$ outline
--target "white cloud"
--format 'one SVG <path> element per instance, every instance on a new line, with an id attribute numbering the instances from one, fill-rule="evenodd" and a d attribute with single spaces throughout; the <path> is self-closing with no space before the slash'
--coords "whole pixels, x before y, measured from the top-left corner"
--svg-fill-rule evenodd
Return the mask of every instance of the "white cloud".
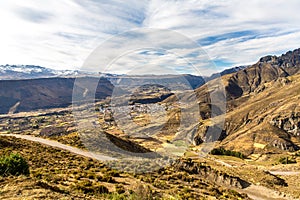
<path id="1" fill-rule="evenodd" d="M 232 0 L 228 1 L 195 0 L 185 1 L 168 0 L 164 1 L 157 0 L 143 1 L 134 0 L 126 1 L 95 1 L 91 0 L 83 1 L 76 0 L 42 1 L 28 0 L 24 1 L 0 1 L 0 8 L 1 15 L 0 22 L 1 27 L 0 48 L 0 64 L 32 64 L 59 69 L 72 69 L 81 67 L 88 55 L 101 43 L 117 34 L 136 28 L 150 28 L 171 29 L 195 41 L 207 41 L 203 48 L 211 59 L 228 61 L 234 65 L 253 63 L 266 54 L 279 54 L 299 47 L 297 43 L 300 38 L 300 15 L 297 14 L 300 8 L 300 2 L 296 0 L 285 1 L 281 0 L 269 0 L 261 1 L 257 0 L 247 1 Z M 149 55 L 138 58 L 133 55 L 124 57 L 114 72 L 123 72 L 125 64 L 138 66 L 140 62 L 145 62 L 146 57 L 153 63 L 175 67 L 181 65 L 182 60 L 169 56 Z M 163 48 L 169 48 L 202 67 L 200 56 L 190 56 L 200 49 L 192 48 L 176 47 L 176 43 L 180 43 L 177 37 L 173 38 L 167 34 L 160 36 L 160 40 L 164 37 L 165 42 Z M 129 36 L 122 39 L 126 40 L 108 46 L 107 52 L 113 51 L 117 48 L 122 48 L 122 45 L 131 45 L 127 40 L 133 39 Z M 135 42 L 143 42 L 141 39 Z"/>

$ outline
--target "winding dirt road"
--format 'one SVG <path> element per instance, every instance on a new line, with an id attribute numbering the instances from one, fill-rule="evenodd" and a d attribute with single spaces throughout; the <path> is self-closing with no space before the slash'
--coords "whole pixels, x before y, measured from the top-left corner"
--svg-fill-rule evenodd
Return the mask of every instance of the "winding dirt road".
<path id="1" fill-rule="evenodd" d="M 0 134 L 0 136 L 11 136 L 31 141 L 40 143 L 45 145 L 62 149 L 70 152 L 75 154 L 90 158 L 105 161 L 111 160 L 115 160 L 117 159 L 111 157 L 99 154 L 92 153 L 88 151 L 82 150 L 78 148 L 72 147 L 55 141 L 41 138 L 28 135 L 12 134 Z M 278 200 L 282 199 L 289 200 L 295 200 L 294 198 L 284 195 L 283 195 L 276 191 L 262 186 L 253 185 L 253 184 L 248 187 L 243 189 L 239 189 L 235 188 L 237 191 L 245 193 L 251 198 L 255 200 Z M 290 175 L 299 174 L 300 172 L 292 172 L 274 171 L 270 171 L 270 173 L 278 175 Z M 218 162 L 227 166 L 228 167 L 233 167 L 233 166 L 229 164 L 222 161 L 218 160 Z"/>
<path id="2" fill-rule="evenodd" d="M 0 136 L 11 136 L 31 141 L 36 142 L 49 146 L 54 147 L 68 151 L 75 154 L 90 158 L 95 159 L 102 161 L 116 160 L 116 159 L 111 157 L 100 154 L 98 154 L 87 151 L 74 147 L 60 143 L 56 141 L 45 139 L 28 135 L 14 134 L 0 134 Z"/>
<path id="3" fill-rule="evenodd" d="M 297 199 L 285 194 L 283 194 L 277 191 L 263 186 L 251 184 L 251 185 L 243 189 L 238 189 L 236 188 L 234 189 L 242 193 L 246 193 L 251 199 L 256 200 L 297 200 Z M 279 175 L 283 176 L 294 175 L 300 174 L 300 172 L 298 171 L 277 171 L 273 170 L 275 171 L 267 171 L 270 173 L 274 175 Z M 224 166 L 231 168 L 232 167 L 238 167 L 238 166 L 230 164 L 221 160 L 213 158 L 210 159 L 223 165 Z"/>
<path id="4" fill-rule="evenodd" d="M 253 185 L 253 184 L 248 187 L 243 189 L 237 190 L 240 192 L 246 193 L 251 199 L 256 200 L 298 200 L 294 198 L 287 195 L 281 194 L 280 192 L 267 188 L 263 186 Z"/>
<path id="5" fill-rule="evenodd" d="M 296 175 L 300 174 L 300 172 L 298 171 L 269 171 L 271 174 L 276 175 L 285 176 Z"/>

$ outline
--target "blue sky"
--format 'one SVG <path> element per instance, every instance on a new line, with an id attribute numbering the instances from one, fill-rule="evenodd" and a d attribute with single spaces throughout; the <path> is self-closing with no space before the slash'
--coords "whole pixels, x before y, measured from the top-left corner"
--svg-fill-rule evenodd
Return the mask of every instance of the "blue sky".
<path id="1" fill-rule="evenodd" d="M 192 73 L 180 59 L 186 59 L 193 64 L 201 66 L 203 59 L 203 50 L 209 59 L 216 64 L 218 68 L 212 69 L 207 65 L 203 65 L 207 70 L 203 73 L 207 74 L 233 66 L 255 63 L 262 56 L 272 54 L 279 55 L 287 51 L 300 47 L 300 17 L 298 13 L 300 9 L 300 1 L 296 0 L 285 1 L 281 0 L 253 0 L 249 1 L 239 0 L 221 0 L 217 1 L 209 0 L 184 0 L 180 1 L 158 0 L 128 0 L 124 1 L 80 0 L 41 1 L 34 0 L 14 1 L 5 0 L 0 2 L 0 10 L 1 14 L 0 23 L 1 27 L 0 64 L 30 64 L 39 65 L 56 69 L 80 69 L 87 58 L 96 48 L 104 42 L 110 41 L 112 37 L 127 31 L 131 31 L 112 41 L 110 45 L 106 45 L 107 57 L 118 48 L 122 48 L 122 45 L 134 45 L 127 41 L 144 42 L 145 36 L 139 38 L 139 34 L 134 34 L 134 30 L 146 28 L 155 29 L 165 29 L 173 31 L 197 43 L 200 47 L 186 48 L 178 45 L 178 38 L 162 34 L 168 42 L 164 42 L 161 47 L 170 51 L 138 50 L 121 58 L 115 62 L 111 72 L 120 73 L 126 73 L 127 66 L 146 66 L 147 63 L 151 63 L 151 70 L 157 66 L 166 66 L 176 69 L 180 69 L 180 73 Z M 174 49 L 180 54 L 180 58 L 170 54 Z M 150 46 L 145 43 L 145 48 Z"/>

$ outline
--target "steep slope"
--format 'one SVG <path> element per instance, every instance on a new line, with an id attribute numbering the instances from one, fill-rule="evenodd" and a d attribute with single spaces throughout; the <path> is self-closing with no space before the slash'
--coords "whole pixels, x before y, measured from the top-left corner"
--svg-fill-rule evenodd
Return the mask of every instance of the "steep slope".
<path id="1" fill-rule="evenodd" d="M 43 79 L 16 80 L 0 80 L 0 113 L 11 113 L 25 111 L 29 111 L 48 108 L 63 107 L 71 105 L 72 101 L 72 97 L 73 89 L 75 78 L 49 78 Z M 95 95 L 97 99 L 102 99 L 107 97 L 111 95 L 113 89 L 113 85 L 105 79 L 99 79 L 97 90 Z M 96 78 L 81 78 L 85 84 L 81 86 L 83 93 L 88 90 L 88 86 L 90 81 L 98 81 Z"/>
<path id="2" fill-rule="evenodd" d="M 293 75 L 300 72 L 300 49 L 295 49 L 297 50 L 287 52 L 287 53 L 280 56 L 279 57 L 275 56 L 267 56 L 262 58 L 255 64 L 251 66 L 239 71 L 231 76 L 226 80 L 227 84 L 226 86 L 227 98 L 228 100 L 237 98 L 255 91 L 256 90 L 260 90 L 263 84 L 277 79 L 281 77 L 285 77 Z"/>
<path id="3" fill-rule="evenodd" d="M 213 74 L 209 77 L 205 78 L 206 81 L 209 81 L 219 77 L 220 76 L 224 76 L 228 74 L 232 74 L 239 71 L 244 69 L 250 66 L 238 66 L 236 67 L 229 68 L 224 70 L 219 73 L 215 73 Z"/>
<path id="4" fill-rule="evenodd" d="M 252 93 L 247 101 L 226 114 L 226 118 L 225 131 L 228 136 L 222 141 L 222 145 L 230 149 L 238 150 L 247 154 L 258 153 L 266 153 L 270 151 L 278 151 L 274 149 L 294 151 L 299 149 L 300 133 L 300 96 L 299 92 L 300 84 L 300 75 L 295 75 L 287 78 L 281 78 L 271 82 L 264 84 L 265 90 L 259 93 Z"/>
<path id="5" fill-rule="evenodd" d="M 152 84 L 156 84 L 164 86 L 172 90 L 177 90 L 194 89 L 204 84 L 205 82 L 204 78 L 200 76 L 196 76 L 188 74 L 179 75 L 173 74 L 169 74 L 171 75 L 121 75 L 111 76 L 103 75 L 116 86 L 122 87 L 122 88 L 131 90 L 133 86 L 134 87 Z"/>
<path id="6" fill-rule="evenodd" d="M 222 80 L 224 84 L 225 88 L 227 103 L 226 123 L 223 132 L 221 145 L 227 148 L 243 152 L 248 155 L 252 153 L 274 151 L 293 151 L 299 149 L 300 139 L 300 112 L 299 108 L 300 100 L 299 92 L 300 84 L 300 49 L 285 53 L 281 56 L 267 56 L 262 58 L 255 64 L 232 74 L 222 76 Z M 211 104 L 208 89 L 205 84 L 196 90 L 200 105 L 200 113 L 203 120 L 198 131 L 198 137 L 204 138 L 205 134 L 203 130 L 208 130 L 205 121 L 209 120 Z"/>

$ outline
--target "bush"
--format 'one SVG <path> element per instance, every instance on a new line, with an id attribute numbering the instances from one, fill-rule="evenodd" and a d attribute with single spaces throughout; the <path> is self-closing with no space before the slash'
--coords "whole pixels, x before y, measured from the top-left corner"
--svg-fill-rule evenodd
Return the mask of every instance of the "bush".
<path id="1" fill-rule="evenodd" d="M 98 181 L 102 181 L 110 183 L 115 183 L 116 182 L 111 175 L 107 174 L 103 174 L 105 175 L 102 177 L 103 178 L 99 180 L 99 177 L 98 180 Z"/>
<path id="2" fill-rule="evenodd" d="M 0 157 L 0 174 L 1 176 L 14 175 L 21 175 L 21 174 L 25 175 L 29 175 L 29 166 L 27 162 L 21 155 L 12 153 L 9 155 L 8 155 Z"/>
<path id="3" fill-rule="evenodd" d="M 295 159 L 290 157 L 283 157 L 279 159 L 279 162 L 282 164 L 290 164 L 297 163 Z"/>
<path id="4" fill-rule="evenodd" d="M 49 185 L 48 183 L 41 181 L 37 181 L 36 184 L 38 186 L 42 187 L 42 188 L 51 190 L 55 192 L 63 193 L 65 192 L 56 186 Z"/>
<path id="5" fill-rule="evenodd" d="M 213 149 L 210 153 L 210 154 L 215 155 L 223 155 L 237 157 L 242 159 L 246 158 L 246 156 L 239 152 L 228 150 L 227 150 L 223 148 L 217 148 Z"/>
<path id="6" fill-rule="evenodd" d="M 116 177 L 120 177 L 120 176 L 119 172 L 115 170 L 110 170 L 112 171 L 108 171 L 107 173 L 109 176 Z"/>
<path id="7" fill-rule="evenodd" d="M 115 186 L 116 192 L 116 193 L 121 194 L 125 193 L 126 192 L 124 186 L 119 184 Z"/>
<path id="8" fill-rule="evenodd" d="M 96 184 L 94 184 L 90 181 L 86 180 L 84 181 L 78 182 L 74 187 L 74 189 L 81 191 L 86 194 L 100 194 L 109 193 L 108 187 L 107 189 L 105 186 Z"/>
<path id="9" fill-rule="evenodd" d="M 98 186 L 94 186 L 94 192 L 98 194 L 109 193 L 109 192 L 108 188 L 102 185 L 96 185 Z"/>

